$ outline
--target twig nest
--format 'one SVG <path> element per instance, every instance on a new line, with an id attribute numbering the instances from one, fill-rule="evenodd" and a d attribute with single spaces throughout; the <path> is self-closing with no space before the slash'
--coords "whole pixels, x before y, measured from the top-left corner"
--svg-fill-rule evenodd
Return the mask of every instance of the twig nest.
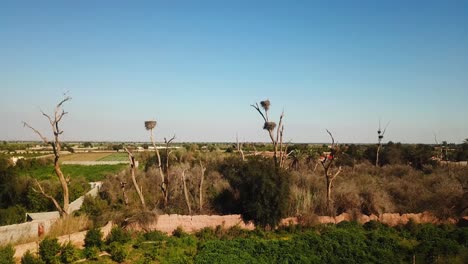
<path id="1" fill-rule="evenodd" d="M 276 123 L 274 122 L 265 122 L 264 125 L 263 129 L 266 130 L 271 131 L 276 127 Z"/>
<path id="2" fill-rule="evenodd" d="M 270 105 L 270 101 L 268 100 L 263 100 L 265 101 L 261 101 L 260 103 L 263 108 L 267 111 L 269 110 Z"/>
<path id="3" fill-rule="evenodd" d="M 145 121 L 144 124 L 145 122 L 145 126 L 146 130 L 150 130 L 155 128 L 156 127 L 156 123 L 158 122 L 155 121 Z"/>

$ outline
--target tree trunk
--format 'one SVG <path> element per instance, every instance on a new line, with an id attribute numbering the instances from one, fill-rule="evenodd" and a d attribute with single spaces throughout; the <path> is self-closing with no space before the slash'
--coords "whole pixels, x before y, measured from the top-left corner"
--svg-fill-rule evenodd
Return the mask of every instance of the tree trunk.
<path id="1" fill-rule="evenodd" d="M 378 167 L 379 165 L 379 155 L 381 147 L 381 144 L 379 144 L 376 152 L 376 161 L 375 166 Z"/>
<path id="2" fill-rule="evenodd" d="M 57 176 L 58 174 L 59 179 L 63 192 L 63 211 L 64 215 L 68 215 L 69 213 L 69 193 L 67 181 L 66 181 L 64 176 L 61 170 L 58 162 L 58 158 L 57 157 L 54 163 L 54 169 Z"/>
<path id="3" fill-rule="evenodd" d="M 165 177 L 162 167 L 162 164 L 160 155 L 159 151 L 156 146 L 153 135 L 153 129 L 151 129 L 150 134 L 151 141 L 157 155 L 157 158 L 158 164 L 157 164 L 161 178 L 161 189 L 163 193 L 164 201 L 164 207 L 166 207 L 168 202 L 168 192 Z"/>
<path id="4" fill-rule="evenodd" d="M 204 176 L 206 168 L 202 166 L 204 165 L 202 163 L 200 160 L 201 174 L 200 184 L 199 191 L 199 210 L 201 213 L 203 206 L 203 188 Z"/>
<path id="5" fill-rule="evenodd" d="M 187 189 L 185 175 L 185 170 L 186 172 L 185 168 L 182 173 L 183 188 L 184 192 L 185 199 L 187 207 L 188 207 L 189 215 L 192 215 L 191 207 L 190 203 Z"/>

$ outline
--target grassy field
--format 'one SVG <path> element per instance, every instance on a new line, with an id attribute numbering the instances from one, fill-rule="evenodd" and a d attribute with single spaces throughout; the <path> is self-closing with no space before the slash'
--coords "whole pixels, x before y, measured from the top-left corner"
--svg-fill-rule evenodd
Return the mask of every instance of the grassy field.
<path id="1" fill-rule="evenodd" d="M 88 181 L 98 181 L 104 179 L 106 175 L 111 174 L 115 174 L 119 172 L 124 169 L 128 165 L 124 164 L 120 164 L 116 165 L 96 165 L 92 166 L 74 165 L 61 165 L 62 170 L 65 176 L 69 176 L 70 178 L 83 177 Z M 22 170 L 18 172 L 21 175 L 30 176 L 37 179 L 41 180 L 48 179 L 55 179 L 57 178 L 54 172 L 53 164 L 48 166 L 43 166 L 35 168 L 31 168 L 26 170 Z"/>
<path id="2" fill-rule="evenodd" d="M 109 155 L 101 158 L 96 161 L 127 161 L 128 159 L 128 154 L 126 153 L 113 153 Z"/>
<path id="3" fill-rule="evenodd" d="M 68 155 L 65 155 L 61 157 L 61 161 L 115 161 L 124 161 L 128 159 L 127 154 L 123 153 L 109 152 L 94 152 L 90 153 L 76 153 Z"/>

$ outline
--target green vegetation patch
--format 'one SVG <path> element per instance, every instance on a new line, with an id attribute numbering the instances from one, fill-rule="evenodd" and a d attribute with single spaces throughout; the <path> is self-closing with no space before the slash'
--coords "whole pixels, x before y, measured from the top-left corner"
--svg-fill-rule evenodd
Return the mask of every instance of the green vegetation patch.
<path id="1" fill-rule="evenodd" d="M 116 165 L 94 165 L 90 166 L 80 165 L 61 165 L 61 169 L 65 176 L 69 176 L 70 178 L 74 178 L 83 177 L 90 182 L 103 180 L 105 176 L 111 174 L 115 174 L 121 171 L 125 168 L 126 164 L 118 164 Z M 48 165 L 46 166 L 41 166 L 22 169 L 18 171 L 18 174 L 24 176 L 29 176 L 41 180 L 52 179 L 56 179 L 53 165 Z"/>
<path id="2" fill-rule="evenodd" d="M 127 161 L 128 159 L 128 154 L 124 153 L 114 153 L 99 159 L 96 161 Z"/>

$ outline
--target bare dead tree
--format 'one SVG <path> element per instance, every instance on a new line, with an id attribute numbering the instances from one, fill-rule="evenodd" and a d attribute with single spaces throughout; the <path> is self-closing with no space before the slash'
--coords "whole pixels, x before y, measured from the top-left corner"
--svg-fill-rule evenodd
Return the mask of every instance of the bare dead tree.
<path id="1" fill-rule="evenodd" d="M 380 121 L 379 119 L 379 128 L 377 132 L 378 132 L 378 144 L 376 154 L 376 161 L 375 165 L 376 167 L 379 166 L 379 156 L 382 145 L 382 140 L 385 134 L 387 128 L 390 122 L 390 121 L 388 122 L 383 131 L 382 132 Z"/>
<path id="2" fill-rule="evenodd" d="M 59 160 L 60 158 L 61 144 L 59 136 L 64 132 L 59 128 L 59 124 L 62 119 L 67 113 L 63 109 L 63 104 L 71 99 L 71 97 L 65 95 L 65 98 L 63 99 L 56 105 L 53 116 L 47 114 L 41 110 L 42 115 L 47 118 L 51 126 L 53 133 L 53 139 L 54 140 L 50 141 L 37 130 L 24 121 L 22 122 L 24 126 L 29 128 L 35 132 L 41 139 L 44 143 L 49 145 L 52 147 L 54 156 L 54 170 L 60 182 L 63 194 L 63 205 L 60 205 L 55 198 L 45 192 L 45 191 L 39 182 L 36 179 L 36 184 L 39 190 L 35 190 L 46 197 L 52 201 L 62 217 L 69 215 L 69 192 L 68 185 L 69 179 L 65 179 L 60 167 Z"/>
<path id="3" fill-rule="evenodd" d="M 203 208 L 203 189 L 204 177 L 206 169 L 206 166 L 205 168 L 201 159 L 199 161 L 201 172 L 200 184 L 199 189 L 199 211 L 201 212 Z"/>
<path id="4" fill-rule="evenodd" d="M 186 178 L 185 173 L 187 169 L 183 169 L 182 173 L 182 177 L 183 187 L 184 195 L 187 207 L 188 207 L 189 215 L 192 215 L 192 212 L 189 197 L 187 188 L 186 183 Z"/>
<path id="5" fill-rule="evenodd" d="M 276 123 L 269 120 L 268 113 L 271 104 L 269 100 L 260 101 L 261 109 L 257 102 L 254 106 L 253 103 L 251 106 L 256 109 L 263 119 L 264 123 L 263 129 L 268 131 L 270 139 L 273 145 L 274 149 L 274 153 L 273 157 L 274 159 L 275 165 L 282 168 L 287 157 L 286 150 L 287 152 L 287 143 L 285 146 L 283 143 L 284 126 L 283 123 L 284 111 L 281 113 L 278 126 L 276 126 Z M 276 135 L 275 132 L 275 127 L 276 129 Z M 263 109 L 262 113 L 261 107 Z"/>
<path id="6" fill-rule="evenodd" d="M 238 153 L 240 153 L 242 160 L 245 161 L 245 157 L 244 153 L 242 149 L 242 144 L 239 143 L 238 135 L 236 133 L 236 148 Z"/>
<path id="7" fill-rule="evenodd" d="M 140 199 L 140 201 L 144 209 L 146 209 L 146 206 L 144 197 L 142 191 L 142 189 L 138 184 L 136 180 L 135 172 L 137 167 L 138 167 L 138 161 L 136 161 L 134 156 L 125 146 L 124 149 L 127 152 L 130 163 L 131 172 L 131 176 L 133 184 L 135 188 Z"/>
<path id="8" fill-rule="evenodd" d="M 155 143 L 153 134 L 153 130 L 156 126 L 157 122 L 155 121 L 145 121 L 145 128 L 150 131 L 150 137 L 152 144 L 157 156 L 157 167 L 158 167 L 161 179 L 161 183 L 160 187 L 163 194 L 164 200 L 164 205 L 166 208 L 167 204 L 168 190 L 166 184 L 165 174 L 164 173 L 160 154 L 158 148 L 157 148 Z"/>
<path id="9" fill-rule="evenodd" d="M 333 183 L 336 178 L 342 171 L 342 167 L 340 166 L 334 171 L 332 171 L 332 168 L 336 159 L 341 155 L 341 151 L 339 145 L 335 143 L 335 140 L 332 134 L 329 130 L 326 130 L 329 135 L 330 135 L 332 142 L 330 149 L 330 154 L 326 155 L 321 161 L 321 164 L 324 170 L 324 174 L 326 181 L 326 186 L 327 190 L 326 195 L 326 210 L 329 215 L 334 215 L 333 202 L 331 197 L 332 193 Z"/>

